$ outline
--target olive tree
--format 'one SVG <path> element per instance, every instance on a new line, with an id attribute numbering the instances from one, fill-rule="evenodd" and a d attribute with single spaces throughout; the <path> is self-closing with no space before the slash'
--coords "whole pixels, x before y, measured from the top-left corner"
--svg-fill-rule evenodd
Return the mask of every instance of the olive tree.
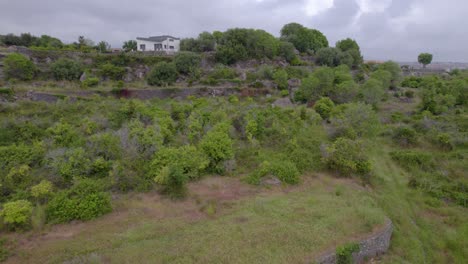
<path id="1" fill-rule="evenodd" d="M 432 62 L 433 56 L 432 54 L 428 53 L 423 53 L 419 54 L 418 58 L 418 62 L 422 64 L 424 68 Z"/>

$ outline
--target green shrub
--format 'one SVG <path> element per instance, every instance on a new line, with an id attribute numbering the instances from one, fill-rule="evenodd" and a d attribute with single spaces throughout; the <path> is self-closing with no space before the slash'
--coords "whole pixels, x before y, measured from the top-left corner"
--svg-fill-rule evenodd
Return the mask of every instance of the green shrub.
<path id="1" fill-rule="evenodd" d="M 120 158 L 122 150 L 121 149 L 121 145 L 120 138 L 114 134 L 107 132 L 103 133 L 92 135 L 89 139 L 87 146 L 95 156 L 101 156 L 107 160 L 115 160 Z"/>
<path id="2" fill-rule="evenodd" d="M 154 156 L 151 162 L 150 167 L 149 173 L 151 178 L 158 178 L 158 175 L 160 175 L 163 168 L 181 169 L 181 172 L 189 179 L 194 179 L 198 178 L 201 174 L 209 165 L 209 161 L 205 154 L 201 152 L 195 147 L 190 145 L 186 145 L 178 148 L 163 148 L 158 151 Z"/>
<path id="3" fill-rule="evenodd" d="M 437 133 L 435 140 L 435 144 L 441 148 L 447 150 L 451 150 L 453 149 L 453 145 L 451 136 L 447 133 L 439 133 L 438 135 Z"/>
<path id="4" fill-rule="evenodd" d="M 286 97 L 289 96 L 289 91 L 287 90 L 281 90 L 280 93 L 281 98 L 282 97 Z"/>
<path id="5" fill-rule="evenodd" d="M 404 91 L 406 92 L 404 93 L 407 98 L 413 98 L 414 96 L 414 91 L 410 90 L 406 90 L 408 91 Z"/>
<path id="6" fill-rule="evenodd" d="M 352 103 L 348 104 L 342 104 L 334 108 L 330 115 L 330 121 L 334 131 L 333 130 L 334 136 L 346 136 L 351 138 L 360 137 L 372 137 L 377 135 L 381 128 L 380 121 L 376 113 L 370 105 L 359 103 Z"/>
<path id="7" fill-rule="evenodd" d="M 50 164 L 52 168 L 56 175 L 60 176 L 60 183 L 67 185 L 71 183 L 74 178 L 82 177 L 86 177 L 90 174 L 91 166 L 91 162 L 84 148 L 74 148 L 72 149 L 68 149 L 59 154 L 51 159 Z"/>
<path id="8" fill-rule="evenodd" d="M 180 52 L 175 56 L 174 60 L 175 66 L 178 72 L 182 74 L 188 74 L 194 71 L 200 67 L 201 59 L 200 55 L 192 52 Z"/>
<path id="9" fill-rule="evenodd" d="M 289 184 L 295 184 L 299 183 L 299 179 L 300 173 L 296 166 L 293 162 L 289 161 L 280 161 L 273 163 L 271 166 L 271 173 L 278 178 L 281 182 Z"/>
<path id="10" fill-rule="evenodd" d="M 324 119 L 328 119 L 330 116 L 331 111 L 332 111 L 335 106 L 335 105 L 331 99 L 327 97 L 322 97 L 316 102 L 314 106 L 314 110 Z"/>
<path id="11" fill-rule="evenodd" d="M 288 75 L 286 71 L 282 69 L 281 69 L 274 72 L 273 79 L 278 89 L 283 90 L 288 89 Z"/>
<path id="12" fill-rule="evenodd" d="M 397 143 L 403 146 L 408 146 L 415 145 L 417 142 L 418 138 L 417 133 L 414 129 L 410 127 L 403 126 L 395 129 L 393 133 L 393 140 Z"/>
<path id="13" fill-rule="evenodd" d="M 403 87 L 414 88 L 418 88 L 420 87 L 423 80 L 421 77 L 412 76 L 408 76 L 410 77 L 406 77 L 401 83 L 402 88 Z"/>
<path id="14" fill-rule="evenodd" d="M 212 78 L 217 80 L 221 80 L 232 79 L 236 78 L 238 75 L 235 69 L 219 64 L 218 64 L 214 67 L 213 71 L 208 74 L 208 78 Z"/>
<path id="15" fill-rule="evenodd" d="M 364 102 L 375 106 L 376 105 L 384 98 L 385 92 L 384 85 L 383 87 L 382 81 L 372 78 L 368 80 L 361 86 L 361 90 L 360 92 Z"/>
<path id="16" fill-rule="evenodd" d="M 3 223 L 10 227 L 14 229 L 27 227 L 30 223 L 31 216 L 32 212 L 32 206 L 30 202 L 26 200 L 18 200 L 13 202 L 8 202 L 3 205 L 3 209 L 0 212 L 0 216 L 3 220 Z"/>
<path id="17" fill-rule="evenodd" d="M 99 83 L 99 79 L 96 77 L 89 77 L 87 78 L 81 83 L 83 87 L 87 88 L 88 87 L 94 87 L 98 85 Z"/>
<path id="18" fill-rule="evenodd" d="M 223 162 L 230 159 L 234 156 L 233 146 L 233 142 L 228 134 L 227 130 L 215 128 L 207 133 L 202 139 L 200 143 L 200 147 L 203 152 L 209 157 L 210 163 L 209 168 L 213 171 L 219 173 L 223 173 L 225 169 L 221 166 Z"/>
<path id="19" fill-rule="evenodd" d="M 124 67 L 116 66 L 110 63 L 106 63 L 99 66 L 99 73 L 102 77 L 111 79 L 112 80 L 121 80 L 126 72 L 126 70 Z"/>
<path id="20" fill-rule="evenodd" d="M 75 146 L 81 145 L 82 141 L 80 140 L 82 140 L 76 128 L 69 124 L 64 122 L 58 122 L 53 126 L 47 129 L 47 131 L 51 136 L 53 140 L 55 145 L 62 147 L 66 147 Z"/>
<path id="21" fill-rule="evenodd" d="M 53 184 L 50 182 L 46 180 L 42 180 L 40 183 L 32 187 L 31 188 L 31 195 L 37 200 L 42 202 L 45 201 L 53 195 Z"/>
<path id="22" fill-rule="evenodd" d="M 26 165 L 30 166 L 39 165 L 44 157 L 45 149 L 43 142 L 36 142 L 31 145 L 20 144 L 18 145 L 0 146 L 0 170 L 5 171 L 10 171 L 11 168 L 15 166 Z"/>
<path id="23" fill-rule="evenodd" d="M 363 147 L 361 143 L 357 141 L 352 140 L 345 138 L 338 138 L 332 145 L 328 147 L 325 153 L 323 158 L 325 162 L 329 169 L 335 170 L 344 176 L 350 176 L 356 174 L 364 176 L 370 173 L 371 169 L 371 164 L 366 155 Z"/>
<path id="24" fill-rule="evenodd" d="M 58 80 L 67 80 L 71 81 L 79 79 L 83 71 L 81 64 L 73 60 L 64 58 L 60 58 L 60 59 L 54 62 L 51 66 L 51 70 L 55 79 Z"/>
<path id="25" fill-rule="evenodd" d="M 400 151 L 394 151 L 390 153 L 391 158 L 396 161 L 403 167 L 407 169 L 419 168 L 425 170 L 431 170 L 434 166 L 432 159 L 432 154 L 418 151 L 406 150 L 402 150 Z"/>
<path id="26" fill-rule="evenodd" d="M 154 66 L 150 72 L 147 77 L 147 81 L 149 85 L 160 86 L 167 86 L 172 84 L 176 82 L 178 76 L 176 67 L 174 63 L 160 62 Z"/>
<path id="27" fill-rule="evenodd" d="M 0 262 L 4 261 L 5 260 L 10 256 L 10 252 L 6 245 L 7 245 L 7 239 L 5 238 L 0 238 Z"/>
<path id="28" fill-rule="evenodd" d="M 164 192 L 174 198 L 180 198 L 184 196 L 186 191 L 186 187 L 185 185 L 188 180 L 188 175 L 184 173 L 182 167 L 170 166 L 163 166 L 160 170 L 156 177 L 154 179 L 155 182 L 165 187 Z"/>
<path id="29" fill-rule="evenodd" d="M 4 61 L 3 59 L 5 79 L 15 79 L 27 81 L 32 80 L 37 70 L 37 69 L 33 62 L 23 55 L 18 53 L 14 53 L 7 55 Z"/>
<path id="30" fill-rule="evenodd" d="M 105 214 L 112 211 L 110 195 L 102 191 L 102 187 L 94 180 L 81 180 L 72 187 L 71 189 L 59 192 L 54 197 L 48 204 L 46 210 L 48 222 L 57 223 L 68 222 L 72 220 L 89 220 Z"/>
<path id="31" fill-rule="evenodd" d="M 299 183 L 299 179 L 300 173 L 295 164 L 288 160 L 277 160 L 271 163 L 267 161 L 262 162 L 254 172 L 249 175 L 246 179 L 248 183 L 256 185 L 260 183 L 261 178 L 271 174 L 276 177 L 282 182 L 288 184 L 295 184 Z"/>
<path id="32" fill-rule="evenodd" d="M 354 263 L 352 254 L 359 251 L 361 249 L 360 248 L 359 244 L 355 243 L 351 243 L 341 246 L 337 247 L 336 252 L 337 259 L 336 262 L 338 264 L 350 264 Z"/>
<path id="33" fill-rule="evenodd" d="M 296 52 L 294 45 L 292 43 L 284 41 L 281 41 L 279 45 L 278 55 L 284 58 L 287 62 L 291 62 L 297 59 Z"/>

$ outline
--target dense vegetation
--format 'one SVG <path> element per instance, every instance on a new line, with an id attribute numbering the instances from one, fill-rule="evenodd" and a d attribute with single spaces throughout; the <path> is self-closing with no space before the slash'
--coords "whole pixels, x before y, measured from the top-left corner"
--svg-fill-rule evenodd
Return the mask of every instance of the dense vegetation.
<path id="1" fill-rule="evenodd" d="M 468 182 L 466 172 L 468 71 L 454 71 L 447 75 L 403 78 L 399 65 L 391 61 L 378 64 L 363 64 L 359 44 L 349 38 L 338 42 L 335 47 L 329 47 L 326 37 L 318 31 L 294 23 L 284 26 L 279 40 L 263 30 L 231 29 L 225 32 L 203 33 L 196 39 L 183 40 L 184 51 L 173 57 L 141 57 L 123 54 L 115 56 L 98 55 L 90 62 L 83 59 L 61 58 L 55 60 L 45 69 L 38 70 L 31 60 L 16 52 L 4 58 L 5 79 L 0 112 L 0 230 L 5 231 L 43 230 L 44 226 L 76 220 L 86 221 L 112 212 L 116 198 L 127 193 L 155 190 L 174 199 L 182 199 L 190 193 L 188 183 L 206 177 L 232 176 L 252 185 L 263 185 L 267 180 L 276 179 L 284 185 L 298 185 L 308 175 L 318 173 L 331 177 L 346 178 L 366 187 L 369 196 L 362 203 L 374 209 L 379 206 L 396 225 L 393 245 L 386 262 L 447 262 L 460 263 L 467 257 L 466 242 L 461 239 L 467 235 Z M 34 87 L 27 82 L 35 78 L 54 83 L 64 82 L 79 90 L 104 84 L 121 89 L 129 67 L 142 64 L 151 68 L 144 77 L 149 86 L 171 86 L 180 83 L 207 85 L 235 84 L 240 93 L 225 97 L 139 100 L 108 98 L 96 96 L 71 100 L 65 96 L 53 104 L 14 99 L 13 95 Z M 246 94 L 241 96 L 243 88 L 258 90 L 270 82 L 274 84 L 268 91 L 270 96 L 253 99 Z M 337 249 L 341 261 L 347 261 L 356 247 L 350 244 Z M 241 70 L 229 65 L 252 59 L 266 62 Z M 277 99 L 289 97 L 296 103 L 283 107 L 276 106 Z M 211 50 L 215 52 L 211 66 L 201 66 Z M 302 61 L 307 55 L 297 55 L 295 50 L 313 55 L 316 60 Z M 279 56 L 288 63 L 278 65 L 272 62 Z M 0 241 L 0 260 L 7 254 Z M 133 50 L 134 43 L 126 42 L 127 50 Z M 297 90 L 289 83 L 294 80 L 298 83 Z M 81 88 L 74 87 L 81 77 Z M 323 218 L 305 210 L 315 218 Z"/>

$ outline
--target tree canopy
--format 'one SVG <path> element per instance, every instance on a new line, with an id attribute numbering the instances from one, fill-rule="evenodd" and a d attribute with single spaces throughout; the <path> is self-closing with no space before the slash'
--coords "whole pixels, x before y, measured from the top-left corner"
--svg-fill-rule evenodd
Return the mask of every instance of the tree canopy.
<path id="1" fill-rule="evenodd" d="M 297 23 L 289 23 L 284 26 L 281 30 L 281 39 L 292 43 L 295 47 L 295 48 L 301 52 L 310 52 L 308 51 L 316 52 L 322 48 L 328 47 L 329 43 L 325 35 L 318 30 L 314 29 L 307 28 Z"/>

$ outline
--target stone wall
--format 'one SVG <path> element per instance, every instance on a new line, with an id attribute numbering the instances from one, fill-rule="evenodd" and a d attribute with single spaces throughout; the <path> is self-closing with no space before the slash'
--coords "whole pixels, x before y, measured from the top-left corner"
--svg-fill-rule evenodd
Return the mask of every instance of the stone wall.
<path id="1" fill-rule="evenodd" d="M 356 242 L 360 245 L 360 251 L 353 253 L 353 263 L 364 263 L 370 259 L 381 255 L 385 253 L 388 249 L 390 245 L 391 238 L 393 230 L 393 223 L 388 219 L 385 224 L 383 228 L 382 228 L 365 239 Z M 326 253 L 317 258 L 315 262 L 319 264 L 333 264 L 337 263 L 337 260 L 335 250 Z"/>
<path id="2" fill-rule="evenodd" d="M 246 97 L 250 96 L 252 97 L 270 94 L 270 90 L 265 88 L 261 89 L 257 88 L 246 88 L 242 89 L 236 88 L 219 88 L 203 87 L 201 88 L 171 88 L 149 89 L 123 89 L 117 92 L 96 92 L 88 91 L 82 92 L 78 91 L 74 92 L 68 92 L 65 94 L 53 94 L 42 92 L 29 91 L 26 95 L 26 99 L 34 101 L 54 102 L 65 97 L 68 97 L 73 100 L 82 97 L 90 97 L 94 95 L 107 96 L 114 96 L 118 98 L 131 98 L 143 100 L 149 100 L 155 98 L 163 99 L 170 98 L 186 98 L 187 96 L 206 97 L 214 97 L 221 96 L 238 95 L 242 97 Z"/>

